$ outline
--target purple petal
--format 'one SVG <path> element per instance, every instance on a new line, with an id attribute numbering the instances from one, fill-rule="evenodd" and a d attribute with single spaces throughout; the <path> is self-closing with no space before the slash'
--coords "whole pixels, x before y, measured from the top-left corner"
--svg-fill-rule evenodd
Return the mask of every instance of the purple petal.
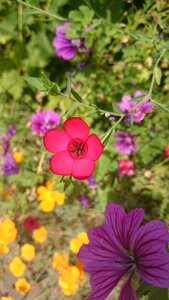
<path id="1" fill-rule="evenodd" d="M 131 285 L 131 280 L 130 278 L 122 285 L 120 295 L 118 299 L 119 300 L 136 300 L 138 299 L 136 295 L 135 291 Z"/>
<path id="2" fill-rule="evenodd" d="M 158 287 L 165 288 L 169 288 L 169 255 L 166 251 L 166 245 L 169 241 L 169 233 L 166 224 L 161 221 L 155 220 L 146 224 L 139 229 L 136 234 L 133 238 L 133 252 L 136 260 L 137 270 L 140 275 L 144 281 Z"/>
<path id="3" fill-rule="evenodd" d="M 122 206 L 117 204 L 111 204 L 108 204 L 106 211 L 106 225 L 108 229 L 109 234 L 111 238 L 112 239 L 116 238 L 119 244 L 127 250 L 129 250 L 130 245 L 132 241 L 134 235 L 137 231 L 140 226 L 142 221 L 144 217 L 144 210 L 140 208 L 141 209 L 134 209 L 127 214 L 125 212 Z"/>

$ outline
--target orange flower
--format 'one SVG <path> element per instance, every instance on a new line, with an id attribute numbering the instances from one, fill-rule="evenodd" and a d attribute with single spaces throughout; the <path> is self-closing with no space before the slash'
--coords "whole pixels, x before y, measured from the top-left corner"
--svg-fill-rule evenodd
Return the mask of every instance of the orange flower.
<path id="1" fill-rule="evenodd" d="M 16 239 L 17 234 L 17 230 L 15 226 L 15 223 L 9 218 L 7 218 L 1 222 L 0 225 L 0 240 L 7 244 L 11 243 L 12 242 Z"/>
<path id="2" fill-rule="evenodd" d="M 27 261 L 32 261 L 34 259 L 35 255 L 35 247 L 33 245 L 26 243 L 28 244 L 24 244 L 21 248 L 21 254 L 22 258 L 26 260 Z"/>
<path id="3" fill-rule="evenodd" d="M 23 262 L 19 257 L 14 257 L 10 264 L 9 265 L 9 269 L 14 276 L 19 277 L 23 275 L 26 269 L 26 265 Z"/>
<path id="4" fill-rule="evenodd" d="M 41 244 L 45 242 L 47 240 L 48 234 L 48 233 L 45 227 L 44 226 L 40 226 L 40 227 L 34 230 L 32 236 L 32 237 L 36 242 Z"/>
<path id="5" fill-rule="evenodd" d="M 73 266 L 69 265 L 65 270 L 64 268 L 60 275 L 58 281 L 59 286 L 61 287 L 63 292 L 66 296 L 70 296 L 76 294 L 77 291 L 79 287 L 80 283 L 80 273 L 79 269 L 75 266 Z"/>
<path id="6" fill-rule="evenodd" d="M 24 294 L 28 293 L 31 288 L 31 286 L 27 280 L 23 278 L 18 279 L 15 283 L 15 286 L 16 290 L 22 294 Z"/>
<path id="7" fill-rule="evenodd" d="M 13 157 L 16 162 L 17 163 L 21 163 L 23 160 L 23 154 L 20 152 L 15 152 L 13 155 Z"/>
<path id="8" fill-rule="evenodd" d="M 69 262 L 69 258 L 67 253 L 66 252 L 62 253 L 55 252 L 53 257 L 52 266 L 55 269 L 59 271 L 61 271 L 68 266 Z"/>
<path id="9" fill-rule="evenodd" d="M 89 242 L 88 237 L 86 232 L 80 232 L 77 236 L 77 237 L 71 240 L 70 243 L 70 248 L 73 253 L 77 254 L 79 251 L 80 247 L 84 244 L 88 244 Z"/>

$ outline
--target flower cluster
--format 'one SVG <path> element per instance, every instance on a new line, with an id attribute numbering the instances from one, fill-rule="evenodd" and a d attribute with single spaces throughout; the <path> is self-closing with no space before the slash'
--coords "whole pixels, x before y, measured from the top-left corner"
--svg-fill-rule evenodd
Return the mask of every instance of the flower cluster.
<path id="1" fill-rule="evenodd" d="M 64 25 L 57 26 L 56 29 L 56 35 L 53 40 L 53 45 L 56 51 L 56 55 L 58 58 L 62 58 L 65 60 L 69 60 L 73 58 L 75 56 L 79 49 L 83 49 L 86 53 L 90 53 L 90 49 L 87 49 L 85 46 L 85 40 L 83 39 L 76 38 L 72 39 L 68 39 L 66 35 L 65 28 L 71 26 L 71 24 L 70 22 L 66 22 L 62 24 Z"/>
<path id="2" fill-rule="evenodd" d="M 61 253 L 55 252 L 53 257 L 52 266 L 52 267 L 58 271 L 59 271 L 59 274 L 58 283 L 63 292 L 66 296 L 70 296 L 76 294 L 78 290 L 84 283 L 84 276 L 83 265 L 78 259 L 75 266 L 69 263 L 69 255 L 65 252 Z M 88 243 L 88 238 L 86 233 L 84 232 L 80 232 L 75 239 L 71 240 L 70 245 L 70 249 L 71 249 L 73 253 L 77 253 L 82 245 Z"/>
<path id="3" fill-rule="evenodd" d="M 61 206 L 64 204 L 65 200 L 65 193 L 61 193 L 60 191 L 56 190 L 52 190 L 52 189 L 56 183 L 55 181 L 51 180 L 47 180 L 44 186 L 43 185 L 38 187 L 36 191 L 37 195 L 37 199 L 38 199 L 40 203 L 39 205 L 39 209 L 47 213 L 51 212 L 55 207 L 56 206 Z"/>
<path id="4" fill-rule="evenodd" d="M 132 160 L 121 159 L 118 163 L 118 175 L 119 177 L 123 177 L 125 175 L 129 176 L 129 177 L 134 175 L 134 161 Z"/>
<path id="5" fill-rule="evenodd" d="M 0 254 L 5 254 L 9 252 L 9 247 L 8 247 L 10 243 L 14 242 L 17 236 L 17 230 L 15 226 L 15 223 L 9 218 L 5 218 L 4 220 L 0 222 Z"/>
<path id="6" fill-rule="evenodd" d="M 60 123 L 60 114 L 51 110 L 43 110 L 45 111 L 35 113 L 31 118 L 31 125 L 32 131 L 33 131 L 39 134 L 44 134 L 49 130 L 53 128 L 54 126 L 58 126 Z"/>
<path id="7" fill-rule="evenodd" d="M 133 98 L 129 95 L 124 95 L 121 100 L 122 101 L 118 103 L 118 105 L 121 110 L 126 116 L 124 120 L 125 122 L 132 123 L 132 122 L 139 123 L 142 121 L 147 113 L 152 111 L 154 109 L 154 105 L 152 103 L 150 99 L 146 99 L 143 101 L 131 101 L 132 99 Z M 134 94 L 134 98 L 141 97 L 139 96 L 144 96 L 144 93 L 141 91 L 137 90 Z"/>

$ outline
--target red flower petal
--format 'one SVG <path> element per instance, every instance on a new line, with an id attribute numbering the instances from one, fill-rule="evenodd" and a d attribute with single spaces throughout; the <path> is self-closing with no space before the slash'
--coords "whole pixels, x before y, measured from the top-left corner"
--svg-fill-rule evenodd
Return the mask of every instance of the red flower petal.
<path id="1" fill-rule="evenodd" d="M 87 178 L 92 175 L 93 172 L 95 167 L 95 162 L 86 157 L 84 159 L 78 160 L 74 160 L 73 165 L 72 171 L 72 175 L 77 179 L 83 179 Z"/>
<path id="2" fill-rule="evenodd" d="M 88 126 L 82 119 L 77 117 L 72 117 L 74 118 L 68 119 L 69 120 L 65 121 L 64 126 L 66 132 L 70 137 L 75 138 L 80 138 L 85 141 L 87 139 L 90 130 Z"/>
<path id="3" fill-rule="evenodd" d="M 56 153 L 50 160 L 50 167 L 52 171 L 53 172 L 58 175 L 67 176 L 67 175 L 71 175 L 72 168 L 73 162 L 73 160 L 67 152 L 68 151 L 64 151 L 62 152 Z"/>
<path id="4" fill-rule="evenodd" d="M 44 145 L 47 150 L 51 152 L 60 152 L 66 150 L 68 144 L 71 140 L 70 136 L 62 130 L 58 129 L 52 129 L 47 132 L 44 137 Z"/>
<path id="5" fill-rule="evenodd" d="M 87 157 L 93 160 L 97 160 L 101 155 L 103 151 L 103 146 L 100 140 L 97 135 L 93 134 L 89 136 L 86 142 L 88 146 L 88 150 Z"/>

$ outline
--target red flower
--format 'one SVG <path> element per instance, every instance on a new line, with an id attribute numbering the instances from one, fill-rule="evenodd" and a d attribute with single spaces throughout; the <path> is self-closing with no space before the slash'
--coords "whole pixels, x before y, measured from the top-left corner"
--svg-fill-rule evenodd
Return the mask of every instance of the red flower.
<path id="1" fill-rule="evenodd" d="M 122 159 L 118 162 L 118 176 L 121 177 L 125 175 L 129 176 L 129 177 L 134 175 L 134 161 L 130 160 Z"/>
<path id="2" fill-rule="evenodd" d="M 24 226 L 26 230 L 30 232 L 34 231 L 33 230 L 38 228 L 39 226 L 39 222 L 38 217 L 34 216 L 29 216 L 24 220 L 23 224 L 23 228 Z"/>
<path id="3" fill-rule="evenodd" d="M 103 146 L 100 140 L 96 134 L 89 135 L 90 128 L 88 126 L 82 119 L 77 117 L 74 117 L 65 121 L 64 126 L 65 131 L 58 129 L 53 129 L 48 131 L 44 137 L 44 144 L 47 150 L 56 154 L 50 159 L 50 167 L 52 171 L 58 175 L 66 176 L 71 175 L 77 179 L 84 179 L 89 177 L 93 172 L 95 168 L 95 161 L 99 159 L 103 151 Z"/>
<path id="4" fill-rule="evenodd" d="M 169 146 L 168 145 L 164 147 L 163 150 L 164 156 L 169 157 Z"/>

